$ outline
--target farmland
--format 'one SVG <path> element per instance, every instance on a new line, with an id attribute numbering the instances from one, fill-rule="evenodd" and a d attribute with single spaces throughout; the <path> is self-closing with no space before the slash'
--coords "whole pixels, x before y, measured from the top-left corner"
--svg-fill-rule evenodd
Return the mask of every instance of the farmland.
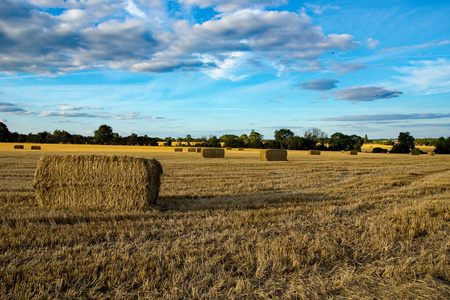
<path id="1" fill-rule="evenodd" d="M 288 151 L 288 162 L 260 162 L 258 150 L 227 150 L 224 158 L 202 159 L 199 153 L 175 152 L 169 147 L 145 147 L 41 144 L 42 150 L 30 150 L 28 143 L 23 150 L 13 150 L 13 144 L 2 143 L 0 147 L 0 297 L 12 299 L 23 298 L 139 298 L 194 299 L 227 298 L 261 299 L 270 298 L 301 299 L 327 298 L 336 299 L 449 299 L 450 292 L 450 156 L 440 156 L 362 153 L 352 156 L 337 152 L 324 152 L 316 156 L 309 156 L 306 151 Z M 163 167 L 160 196 L 156 204 L 147 210 L 131 212 L 108 210 L 55 209 L 37 204 L 32 184 L 36 164 L 41 155 L 63 153 L 121 154 L 158 159 Z"/>

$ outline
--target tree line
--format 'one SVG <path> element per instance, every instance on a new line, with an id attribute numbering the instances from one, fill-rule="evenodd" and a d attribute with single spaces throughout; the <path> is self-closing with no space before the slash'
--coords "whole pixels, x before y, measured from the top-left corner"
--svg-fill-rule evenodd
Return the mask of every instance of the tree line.
<path id="1" fill-rule="evenodd" d="M 72 134 L 64 130 L 56 130 L 52 133 L 46 131 L 35 134 L 22 134 L 15 132 L 10 132 L 8 128 L 4 123 L 0 122 L 0 142 L 35 143 L 56 143 L 81 144 L 126 145 L 157 146 L 163 140 L 165 145 L 170 146 L 174 142 L 183 142 L 187 145 L 194 145 L 202 147 L 220 147 L 222 142 L 224 147 L 241 148 L 279 149 L 298 150 L 323 150 L 338 151 L 343 150 L 348 151 L 352 150 L 361 151 L 362 144 L 371 142 L 368 138 L 355 135 L 347 135 L 337 131 L 329 137 L 326 133 L 317 128 L 309 128 L 304 131 L 302 136 L 297 135 L 289 129 L 285 128 L 274 131 L 274 139 L 264 139 L 263 135 L 252 129 L 249 135 L 243 134 L 239 136 L 231 134 L 226 134 L 219 137 L 212 135 L 208 138 L 192 138 L 189 134 L 184 138 L 177 138 L 167 137 L 163 139 L 157 137 L 139 136 L 134 133 L 128 136 L 123 137 L 113 131 L 111 127 L 105 124 L 99 126 L 92 136 L 85 136 L 77 134 Z M 383 143 L 393 145 L 390 153 L 408 153 L 414 150 L 416 144 L 436 147 L 435 153 L 450 154 L 450 136 L 446 139 L 442 137 L 435 139 L 426 138 L 422 139 L 414 139 L 409 132 L 401 132 L 396 143 L 389 139 Z"/>

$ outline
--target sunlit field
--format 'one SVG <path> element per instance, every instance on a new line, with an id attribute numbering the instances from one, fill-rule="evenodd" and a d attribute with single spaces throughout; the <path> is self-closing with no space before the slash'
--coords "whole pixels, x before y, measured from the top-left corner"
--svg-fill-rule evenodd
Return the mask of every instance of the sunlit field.
<path id="1" fill-rule="evenodd" d="M 0 298 L 12 299 L 45 298 L 121 298 L 206 299 L 216 298 L 241 299 L 450 299 L 450 156 L 357 153 L 356 157 L 339 152 L 324 152 L 317 156 L 309 156 L 306 151 L 288 151 L 288 162 L 260 161 L 258 149 L 226 150 L 225 159 L 202 159 L 200 153 L 176 152 L 170 147 L 69 145 L 40 144 L 42 150 L 30 150 L 31 144 L 25 144 L 24 150 L 14 150 L 14 144 L 2 143 L 0 147 Z M 155 205 L 144 211 L 129 212 L 114 210 L 55 209 L 37 204 L 32 186 L 35 167 L 41 154 L 76 154 L 86 153 L 128 155 L 158 159 L 164 170 L 159 198 Z"/>

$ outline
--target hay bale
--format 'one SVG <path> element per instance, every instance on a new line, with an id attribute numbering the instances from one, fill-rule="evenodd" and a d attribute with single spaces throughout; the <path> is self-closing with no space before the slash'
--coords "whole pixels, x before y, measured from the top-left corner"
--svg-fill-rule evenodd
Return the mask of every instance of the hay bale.
<path id="1" fill-rule="evenodd" d="M 14 145 L 14 149 L 24 149 L 24 145 Z"/>
<path id="2" fill-rule="evenodd" d="M 435 152 L 428 152 L 427 155 L 430 156 L 435 156 Z"/>
<path id="3" fill-rule="evenodd" d="M 287 150 L 283 149 L 269 149 L 265 150 L 261 150 L 260 153 L 260 159 L 263 161 L 287 161 Z"/>
<path id="4" fill-rule="evenodd" d="M 31 150 L 41 150 L 41 146 L 31 146 Z"/>
<path id="5" fill-rule="evenodd" d="M 133 210 L 140 210 L 155 202 L 159 195 L 160 177 L 162 173 L 162 167 L 158 160 L 125 156 L 75 155 L 45 155 L 40 158 L 36 168 L 33 186 L 40 204 L 60 208 L 81 208 Z"/>
<path id="6" fill-rule="evenodd" d="M 198 147 L 197 149 L 196 147 L 196 152 L 199 153 L 203 152 L 202 151 L 202 148 Z"/>
<path id="7" fill-rule="evenodd" d="M 350 150 L 352 151 L 348 151 L 347 154 L 350 155 L 356 155 L 359 153 L 355 150 Z"/>
<path id="8" fill-rule="evenodd" d="M 238 151 L 244 151 L 244 149 L 242 148 L 238 148 Z"/>
<path id="9" fill-rule="evenodd" d="M 320 155 L 321 153 L 321 151 L 319 150 L 309 150 L 308 153 L 308 155 Z"/>
<path id="10" fill-rule="evenodd" d="M 202 157 L 205 158 L 224 158 L 225 154 L 225 153 L 224 149 L 220 148 L 203 148 L 201 152 Z"/>
<path id="11" fill-rule="evenodd" d="M 345 150 L 341 150 L 341 153 L 346 153 L 346 151 Z"/>
<path id="12" fill-rule="evenodd" d="M 196 148 L 188 148 L 188 152 L 197 152 Z"/>
<path id="13" fill-rule="evenodd" d="M 226 147 L 226 150 L 232 150 L 232 147 Z"/>
<path id="14" fill-rule="evenodd" d="M 183 148 L 174 148 L 174 151 L 177 152 L 183 152 Z"/>

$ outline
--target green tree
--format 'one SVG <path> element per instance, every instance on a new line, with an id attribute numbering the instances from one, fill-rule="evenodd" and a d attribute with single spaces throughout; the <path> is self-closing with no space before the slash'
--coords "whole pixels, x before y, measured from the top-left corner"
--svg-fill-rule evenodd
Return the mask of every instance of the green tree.
<path id="1" fill-rule="evenodd" d="M 282 129 L 276 130 L 274 133 L 274 137 L 276 141 L 278 141 L 282 142 L 287 140 L 290 138 L 294 137 L 294 133 L 289 129 L 284 128 Z"/>
<path id="2" fill-rule="evenodd" d="M 6 142 L 10 141 L 11 134 L 7 126 L 2 122 L 0 122 L 0 142 Z"/>
<path id="3" fill-rule="evenodd" d="M 94 132 L 94 142 L 97 144 L 109 144 L 113 139 L 114 135 L 113 130 L 110 126 L 103 124 Z"/>
<path id="4" fill-rule="evenodd" d="M 249 136 L 249 147 L 254 148 L 262 148 L 263 144 L 262 145 L 263 135 L 257 132 L 252 129 L 252 130 Z"/>
<path id="5" fill-rule="evenodd" d="M 408 153 L 414 149 L 415 148 L 414 141 L 414 137 L 411 136 L 409 132 L 401 132 L 399 135 L 398 139 L 398 143 L 393 146 L 390 152 L 393 153 Z"/>
<path id="6" fill-rule="evenodd" d="M 450 136 L 446 139 L 445 139 L 442 137 L 439 138 L 435 143 L 435 148 L 436 146 L 435 152 L 441 154 L 450 154 Z"/>
<path id="7" fill-rule="evenodd" d="M 309 128 L 304 131 L 304 138 L 310 140 L 313 147 L 312 148 L 314 150 L 319 142 L 322 146 L 325 145 L 327 138 L 328 140 L 327 134 L 318 128 Z"/>

